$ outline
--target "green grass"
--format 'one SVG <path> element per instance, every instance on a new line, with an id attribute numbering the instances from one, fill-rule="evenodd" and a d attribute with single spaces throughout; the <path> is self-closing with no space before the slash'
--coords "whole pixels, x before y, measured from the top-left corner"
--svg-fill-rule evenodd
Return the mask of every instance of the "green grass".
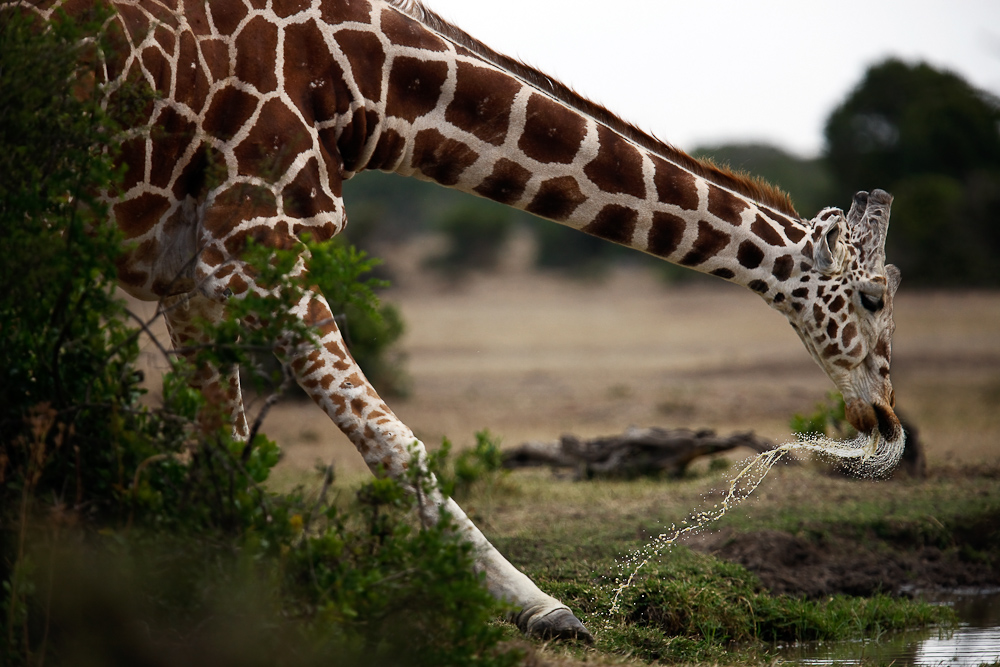
<path id="1" fill-rule="evenodd" d="M 596 636 L 596 652 L 606 655 L 628 655 L 641 662 L 761 661 L 768 660 L 770 645 L 775 642 L 846 639 L 877 636 L 887 631 L 954 623 L 953 614 L 949 608 L 887 597 L 861 598 L 838 596 L 819 601 L 786 596 L 773 596 L 762 590 L 755 576 L 740 566 L 677 545 L 646 566 L 621 596 L 619 612 L 611 613 L 617 569 L 613 546 L 585 542 L 577 546 L 524 537 L 497 542 L 540 586 L 572 607 Z M 626 549 L 640 546 L 637 540 L 621 545 Z"/>
<path id="2" fill-rule="evenodd" d="M 547 473 L 520 472 L 489 481 L 485 488 L 474 487 L 463 503 L 502 553 L 547 591 L 569 604 L 596 636 L 594 647 L 546 644 L 542 655 L 563 664 L 614 664 L 687 663 L 764 664 L 772 662 L 775 642 L 871 638 L 906 629 L 955 624 L 950 608 L 883 596 L 863 598 L 836 596 L 816 601 L 768 594 L 748 570 L 678 544 L 652 560 L 623 594 L 619 613 L 609 613 L 620 561 L 648 544 L 649 538 L 701 508 L 715 504 L 727 478 L 717 472 L 676 482 L 642 480 L 577 482 L 556 479 Z M 993 474 L 938 474 L 925 481 L 870 482 L 827 477 L 804 465 L 776 468 L 754 496 L 708 529 L 739 531 L 780 530 L 819 540 L 831 534 L 899 549 L 933 545 L 947 546 L 971 539 L 982 549 L 970 555 L 994 559 L 1000 500 Z"/>

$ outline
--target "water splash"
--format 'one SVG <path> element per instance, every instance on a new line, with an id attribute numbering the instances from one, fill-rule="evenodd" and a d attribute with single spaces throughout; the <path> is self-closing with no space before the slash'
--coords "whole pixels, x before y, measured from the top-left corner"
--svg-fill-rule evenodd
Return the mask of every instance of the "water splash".
<path id="1" fill-rule="evenodd" d="M 836 462 L 856 476 L 874 478 L 883 477 L 892 471 L 901 457 L 905 441 L 904 436 L 890 442 L 882 438 L 877 430 L 869 434 L 860 434 L 852 440 L 842 441 L 819 435 L 801 436 L 798 441 L 786 443 L 758 455 L 740 464 L 742 468 L 731 480 L 725 498 L 711 509 L 695 512 L 679 525 L 672 524 L 669 530 L 659 535 L 641 549 L 633 553 L 621 566 L 623 572 L 631 568 L 631 573 L 618 579 L 609 612 L 612 616 L 619 611 L 622 593 L 629 587 L 642 568 L 685 535 L 699 531 L 708 524 L 719 519 L 753 493 L 773 466 L 787 454 L 794 450 L 810 452 Z"/>

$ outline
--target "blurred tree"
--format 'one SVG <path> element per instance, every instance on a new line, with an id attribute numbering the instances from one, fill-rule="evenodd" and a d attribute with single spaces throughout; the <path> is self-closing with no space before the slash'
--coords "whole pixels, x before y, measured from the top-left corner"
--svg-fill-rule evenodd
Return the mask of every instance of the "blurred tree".
<path id="1" fill-rule="evenodd" d="M 995 258 L 1000 252 L 1000 233 L 996 225 L 1000 211 L 1000 99 L 977 89 L 956 75 L 924 64 L 911 65 L 895 59 L 871 67 L 857 88 L 831 115 L 826 126 L 827 156 L 834 179 L 838 200 L 848 200 L 855 191 L 882 188 L 895 194 L 892 229 L 888 239 L 887 254 L 900 267 L 908 284 L 947 286 L 1000 284 L 1000 273 L 995 268 Z"/>
<path id="2" fill-rule="evenodd" d="M 445 237 L 446 246 L 441 253 L 428 258 L 427 265 L 454 280 L 460 278 L 471 270 L 488 271 L 496 270 L 514 225 L 514 212 L 491 202 L 471 198 L 434 221 L 433 228 Z"/>
<path id="3" fill-rule="evenodd" d="M 926 64 L 909 65 L 898 60 L 888 60 L 869 69 L 861 83 L 830 117 L 826 125 L 827 155 L 842 194 L 849 196 L 859 189 L 871 188 L 874 181 L 895 182 L 912 175 L 940 174 L 963 180 L 974 171 L 1000 167 L 1000 101 L 985 92 L 973 87 L 957 75 L 938 70 Z"/>

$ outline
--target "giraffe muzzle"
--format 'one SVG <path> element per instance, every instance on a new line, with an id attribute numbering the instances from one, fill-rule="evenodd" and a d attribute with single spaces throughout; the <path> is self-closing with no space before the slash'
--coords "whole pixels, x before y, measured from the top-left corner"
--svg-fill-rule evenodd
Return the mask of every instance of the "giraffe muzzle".
<path id="1" fill-rule="evenodd" d="M 861 433 L 870 433 L 877 428 L 879 432 L 887 441 L 894 442 L 902 436 L 902 427 L 892 408 L 879 403 L 870 403 L 860 399 L 854 399 L 847 403 L 845 410 L 845 415 L 849 423 Z"/>

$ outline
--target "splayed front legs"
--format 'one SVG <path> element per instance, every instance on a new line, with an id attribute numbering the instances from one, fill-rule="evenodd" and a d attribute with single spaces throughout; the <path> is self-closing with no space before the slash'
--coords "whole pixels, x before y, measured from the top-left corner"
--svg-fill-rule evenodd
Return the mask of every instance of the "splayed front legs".
<path id="1" fill-rule="evenodd" d="M 309 294 L 293 308 L 293 313 L 318 331 L 318 345 L 287 347 L 282 351 L 300 384 L 356 446 L 372 471 L 381 468 L 394 478 L 403 479 L 410 464 L 424 466 L 426 448 L 380 398 L 348 351 L 327 303 L 321 295 Z M 487 587 L 495 597 L 511 602 L 521 609 L 511 617 L 522 631 L 536 636 L 592 638 L 590 634 L 566 606 L 540 590 L 529 578 L 514 567 L 495 549 L 455 502 L 435 491 L 424 496 L 420 511 L 425 521 L 435 521 L 442 508 L 454 518 L 461 533 L 475 548 L 478 565 L 485 574 Z"/>

